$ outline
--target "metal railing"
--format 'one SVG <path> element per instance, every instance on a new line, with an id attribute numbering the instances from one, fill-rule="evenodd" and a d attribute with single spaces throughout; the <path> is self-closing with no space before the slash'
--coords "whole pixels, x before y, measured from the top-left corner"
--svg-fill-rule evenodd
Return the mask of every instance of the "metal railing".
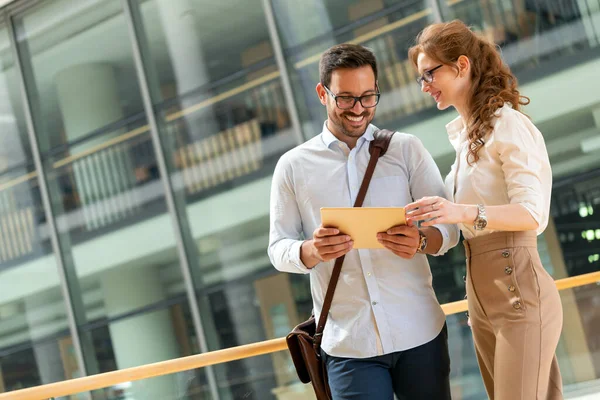
<path id="1" fill-rule="evenodd" d="M 185 357 L 99 374 L 0 394 L 0 400 L 18 399 L 23 400 L 40 400 L 92 391 L 126 382 L 136 381 L 180 372 L 252 357 L 269 354 L 288 349 L 284 337 L 261 342 Z M 587 285 L 600 283 L 600 271 L 558 280 L 555 284 L 560 291 Z M 446 315 L 456 314 L 467 310 L 467 301 L 464 300 L 441 305 Z"/>
<path id="2" fill-rule="evenodd" d="M 198 195 L 203 191 L 261 169 L 264 157 L 274 157 L 286 150 L 272 144 L 278 133 L 288 132 L 291 125 L 289 117 L 283 105 L 283 95 L 278 72 L 274 72 L 184 108 L 170 107 L 162 111 L 164 135 L 175 139 L 170 150 L 173 162 L 172 178 L 181 183 L 176 186 L 188 195 Z M 62 206 L 59 216 L 73 233 L 93 232 L 129 217 L 139 215 L 146 205 L 160 197 L 159 187 L 145 187 L 159 180 L 148 127 L 142 114 L 124 124 L 113 124 L 72 145 L 48 151 L 49 175 L 54 195 L 61 197 L 53 200 Z M 17 262 L 20 258 L 33 255 L 41 240 L 39 232 L 44 219 L 40 206 L 36 208 L 37 171 L 19 175 L 17 170 L 0 179 L 0 262 Z M 215 105 L 219 106 L 217 117 L 228 122 L 217 125 L 216 130 L 196 137 L 189 135 L 186 117 L 196 117 L 195 113 Z M 236 107 L 245 107 L 250 110 L 232 123 L 229 114 Z M 282 145 L 290 146 L 289 141 L 283 140 Z M 22 198 L 33 198 L 25 204 Z M 265 148 L 265 140 L 271 144 Z M 275 136 L 269 141 L 266 136 Z"/>

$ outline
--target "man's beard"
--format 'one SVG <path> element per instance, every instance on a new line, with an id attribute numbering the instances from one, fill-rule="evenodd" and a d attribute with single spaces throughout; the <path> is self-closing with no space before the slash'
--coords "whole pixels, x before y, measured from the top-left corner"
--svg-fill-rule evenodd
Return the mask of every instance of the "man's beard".
<path id="1" fill-rule="evenodd" d="M 375 114 L 368 111 L 366 111 L 358 115 L 351 113 L 347 112 L 340 114 L 335 114 L 329 117 L 340 132 L 342 134 L 349 137 L 357 138 L 363 135 L 366 129 L 371 122 Z M 350 126 L 350 121 L 345 116 L 358 117 L 364 116 L 363 124 L 365 124 L 359 128 Z"/>

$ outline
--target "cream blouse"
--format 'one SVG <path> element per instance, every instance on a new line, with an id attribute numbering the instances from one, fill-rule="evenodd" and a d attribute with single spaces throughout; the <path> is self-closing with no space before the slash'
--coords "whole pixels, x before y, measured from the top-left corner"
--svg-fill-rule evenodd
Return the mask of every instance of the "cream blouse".
<path id="1" fill-rule="evenodd" d="M 468 145 L 467 134 L 462 118 L 458 117 L 446 125 L 449 139 L 457 154 L 456 159 L 446 180 L 447 189 L 454 202 L 461 204 L 482 204 L 488 206 L 512 204 L 522 204 L 539 224 L 537 234 L 543 232 L 548 222 L 552 182 L 552 174 L 548 155 L 542 134 L 526 116 L 507 104 L 497 111 L 492 133 L 484 140 L 485 144 L 479 151 L 479 160 L 471 166 L 467 163 Z M 472 223 L 458 225 L 467 239 L 493 232 L 492 230 L 475 231 Z"/>

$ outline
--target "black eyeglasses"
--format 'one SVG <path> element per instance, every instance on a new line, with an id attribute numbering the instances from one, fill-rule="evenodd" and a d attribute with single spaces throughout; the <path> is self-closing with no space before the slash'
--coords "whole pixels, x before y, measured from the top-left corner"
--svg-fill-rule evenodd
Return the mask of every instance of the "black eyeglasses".
<path id="1" fill-rule="evenodd" d="M 428 83 L 428 84 L 432 83 L 434 78 L 433 76 L 433 72 L 442 67 L 444 65 L 442 64 L 435 67 L 426 71 L 420 76 L 416 78 L 416 81 L 419 86 L 422 86 L 423 82 Z"/>
<path id="2" fill-rule="evenodd" d="M 355 105 L 357 101 L 361 104 L 363 108 L 371 108 L 375 107 L 378 103 L 380 98 L 380 93 L 365 95 L 357 97 L 351 96 L 339 96 L 334 94 L 330 89 L 323 85 L 326 91 L 335 101 L 338 108 L 345 110 L 352 109 Z"/>

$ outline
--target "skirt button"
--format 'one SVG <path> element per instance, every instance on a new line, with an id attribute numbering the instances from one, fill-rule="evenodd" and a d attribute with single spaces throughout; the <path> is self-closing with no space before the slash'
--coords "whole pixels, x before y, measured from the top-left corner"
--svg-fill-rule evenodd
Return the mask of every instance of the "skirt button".
<path id="1" fill-rule="evenodd" d="M 513 270 L 510 266 L 506 266 L 508 267 L 505 267 L 505 274 L 509 275 L 512 274 Z"/>
<path id="2" fill-rule="evenodd" d="M 510 256 L 510 252 L 508 251 L 504 251 L 503 250 L 502 255 L 504 258 L 508 258 Z"/>
<path id="3" fill-rule="evenodd" d="M 513 303 L 513 308 L 517 310 L 521 309 L 522 308 L 522 304 L 521 301 L 518 300 Z"/>

